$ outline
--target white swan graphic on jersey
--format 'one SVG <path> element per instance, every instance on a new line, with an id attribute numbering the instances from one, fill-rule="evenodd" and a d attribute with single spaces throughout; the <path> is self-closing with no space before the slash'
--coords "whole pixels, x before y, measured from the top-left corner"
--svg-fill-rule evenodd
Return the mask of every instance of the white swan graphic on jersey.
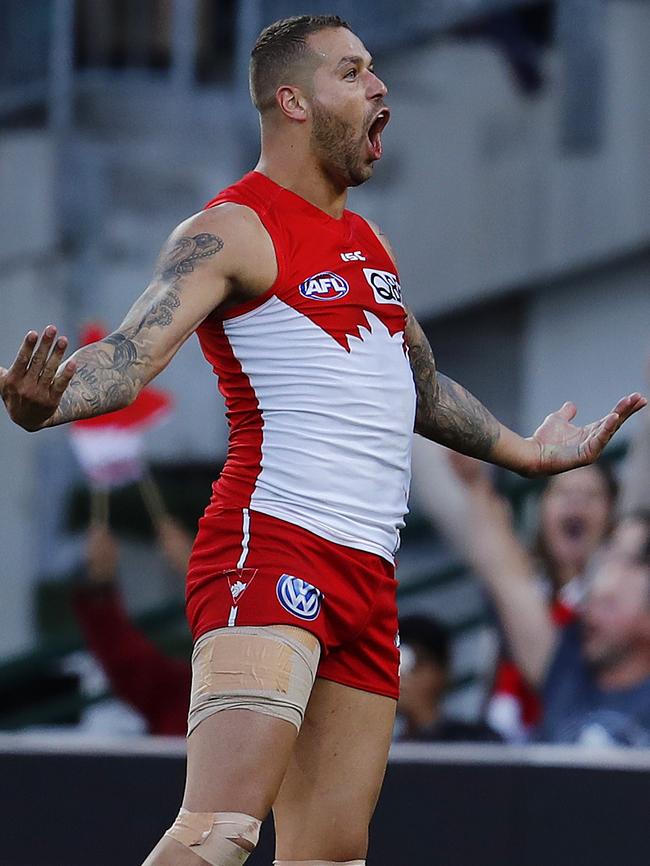
<path id="1" fill-rule="evenodd" d="M 261 469 L 250 501 L 250 508 L 295 523 L 335 542 L 354 546 L 390 558 L 397 548 L 407 502 L 410 473 L 410 456 L 415 407 L 415 392 L 402 332 L 393 334 L 373 312 L 363 311 L 367 323 L 355 323 L 355 334 L 347 333 L 348 352 L 337 340 L 308 317 L 274 296 L 252 311 L 224 322 L 224 332 L 255 394 L 263 419 Z"/>

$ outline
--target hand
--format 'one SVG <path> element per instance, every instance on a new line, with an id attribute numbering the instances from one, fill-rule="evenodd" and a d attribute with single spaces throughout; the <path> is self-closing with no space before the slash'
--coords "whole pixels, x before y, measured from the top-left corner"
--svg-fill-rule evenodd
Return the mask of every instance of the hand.
<path id="1" fill-rule="evenodd" d="M 39 334 L 34 331 L 28 332 L 10 369 L 0 368 L 0 393 L 12 420 L 18 425 L 31 432 L 40 429 L 56 410 L 76 368 L 74 361 L 69 361 L 59 370 L 63 355 L 68 345 L 67 337 L 56 338 L 57 332 L 55 327 L 51 325 L 44 330 L 39 343 Z"/>
<path id="2" fill-rule="evenodd" d="M 173 518 L 166 516 L 157 521 L 156 527 L 160 545 L 166 558 L 173 569 L 185 578 L 193 542 L 192 536 Z"/>
<path id="3" fill-rule="evenodd" d="M 592 463 L 597 460 L 606 445 L 615 433 L 628 418 L 647 405 L 647 399 L 638 393 L 634 393 L 620 400 L 609 414 L 597 421 L 580 428 L 570 423 L 578 412 L 575 405 L 569 402 L 565 403 L 560 410 L 549 415 L 528 441 L 535 446 L 535 465 L 530 475 L 552 475 Z"/>
<path id="4" fill-rule="evenodd" d="M 87 573 L 89 581 L 96 585 L 112 585 L 115 581 L 119 555 L 117 542 L 107 526 L 100 523 L 91 523 L 87 539 L 86 551 L 87 561 Z"/>

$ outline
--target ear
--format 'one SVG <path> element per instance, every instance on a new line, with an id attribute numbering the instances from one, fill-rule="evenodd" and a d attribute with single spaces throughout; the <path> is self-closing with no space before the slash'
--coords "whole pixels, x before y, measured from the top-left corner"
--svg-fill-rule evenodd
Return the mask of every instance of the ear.
<path id="1" fill-rule="evenodd" d="M 300 122 L 306 121 L 308 117 L 308 110 L 305 96 L 299 88 L 292 86 L 280 86 L 276 92 L 276 101 L 283 114 L 290 119 Z"/>

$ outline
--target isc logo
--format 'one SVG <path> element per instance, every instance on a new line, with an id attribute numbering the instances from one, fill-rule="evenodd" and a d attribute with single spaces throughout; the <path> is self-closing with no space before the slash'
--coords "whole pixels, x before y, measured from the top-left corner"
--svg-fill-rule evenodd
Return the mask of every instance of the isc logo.
<path id="1" fill-rule="evenodd" d="M 363 271 L 366 278 L 373 290 L 376 302 L 382 304 L 397 304 L 402 305 L 402 294 L 400 284 L 396 275 L 392 273 L 368 268 L 364 268 Z"/>
<path id="2" fill-rule="evenodd" d="M 332 272 L 322 272 L 309 278 L 299 285 L 299 292 L 305 297 L 323 301 L 335 300 L 342 297 L 348 293 L 349 289 L 348 283 L 340 276 Z"/>

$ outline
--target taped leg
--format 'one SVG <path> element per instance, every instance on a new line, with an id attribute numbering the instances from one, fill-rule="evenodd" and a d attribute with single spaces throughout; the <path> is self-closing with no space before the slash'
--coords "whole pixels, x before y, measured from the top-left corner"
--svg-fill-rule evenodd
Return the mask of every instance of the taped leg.
<path id="1" fill-rule="evenodd" d="M 165 835 L 179 842 L 211 866 L 241 866 L 256 846 L 262 821 L 242 813 L 194 813 L 182 808 L 175 822 Z"/>
<path id="2" fill-rule="evenodd" d="M 176 821 L 142 866 L 241 866 L 254 848 L 261 821 L 268 813 L 280 787 L 304 715 L 320 654 L 319 641 L 307 631 L 289 626 L 218 629 L 198 641 L 193 656 L 193 685 L 190 712 L 186 788 L 181 811 Z"/>

